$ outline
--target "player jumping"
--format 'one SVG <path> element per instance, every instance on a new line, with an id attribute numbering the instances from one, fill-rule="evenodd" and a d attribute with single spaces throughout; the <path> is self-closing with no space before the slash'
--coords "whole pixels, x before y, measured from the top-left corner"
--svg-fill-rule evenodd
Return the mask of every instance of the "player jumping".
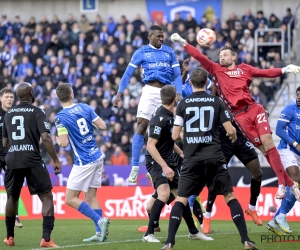
<path id="1" fill-rule="evenodd" d="M 137 121 L 138 127 L 133 137 L 132 144 L 132 169 L 128 180 L 133 183 L 136 183 L 138 177 L 140 152 L 144 144 L 144 137 L 150 120 L 154 114 L 155 110 L 161 105 L 160 93 L 160 89 L 165 85 L 171 84 L 174 76 L 177 96 L 176 97 L 177 101 L 181 99 L 182 85 L 179 63 L 173 49 L 163 44 L 164 37 L 162 28 L 156 25 L 150 27 L 148 38 L 150 43 L 138 49 L 134 54 L 121 80 L 117 94 L 113 103 L 116 107 L 121 99 L 121 96 L 136 68 L 141 65 L 144 71 L 144 76 L 143 83 L 145 83 L 138 107 L 137 116 Z"/>
<path id="2" fill-rule="evenodd" d="M 300 173 L 299 169 L 300 165 L 300 139 L 299 135 L 300 123 L 299 115 L 300 111 L 300 87 L 298 87 L 296 91 L 296 103 L 286 106 L 281 113 L 280 117 L 278 120 L 276 128 L 276 133 L 281 139 L 279 144 L 277 148 L 281 158 L 284 168 L 288 175 L 296 182 L 300 183 Z M 289 192 L 289 187 L 287 187 L 287 193 L 282 202 L 280 207 L 276 213 L 274 217 L 267 225 L 267 229 L 279 235 L 284 235 L 292 233 L 292 230 L 287 222 L 286 217 L 287 213 L 291 210 L 294 205 L 296 201 L 295 197 Z"/>
<path id="3" fill-rule="evenodd" d="M 270 126 L 268 122 L 264 108 L 259 104 L 254 101 L 249 90 L 249 86 L 252 81 L 252 77 L 277 77 L 283 74 L 291 72 L 295 74 L 300 72 L 300 67 L 293 65 L 289 65 L 283 68 L 262 70 L 243 63 L 239 65 L 235 65 L 236 53 L 230 46 L 223 46 L 220 50 L 219 60 L 220 64 L 212 62 L 197 49 L 189 44 L 176 33 L 171 36 L 171 41 L 180 43 L 190 55 L 199 61 L 202 65 L 212 76 L 218 93 L 231 113 L 234 120 L 243 133 L 264 155 L 278 178 L 278 182 L 279 186 L 276 194 L 276 198 L 281 199 L 285 196 L 286 190 L 286 185 L 290 187 L 291 192 L 295 195 L 296 199 L 300 201 L 300 191 L 296 184 L 285 172 L 278 152 L 273 141 Z"/>

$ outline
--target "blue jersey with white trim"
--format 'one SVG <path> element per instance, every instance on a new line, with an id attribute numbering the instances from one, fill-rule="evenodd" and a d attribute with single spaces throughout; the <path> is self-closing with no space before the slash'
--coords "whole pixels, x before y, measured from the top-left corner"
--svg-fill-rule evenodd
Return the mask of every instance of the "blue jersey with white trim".
<path id="1" fill-rule="evenodd" d="M 296 104 L 292 104 L 287 106 L 286 106 L 281 113 L 280 117 L 277 124 L 276 133 L 281 139 L 279 144 L 277 148 L 280 149 L 285 149 L 289 148 L 291 151 L 300 156 L 300 152 L 296 150 L 296 148 L 290 145 L 288 145 L 294 141 L 298 143 L 300 143 L 300 106 L 299 108 Z M 286 130 L 284 132 L 282 128 L 282 135 L 279 130 L 280 126 Z"/>
<path id="2" fill-rule="evenodd" d="M 94 111 L 91 107 L 83 103 L 75 104 L 70 107 L 65 108 L 58 113 L 55 117 L 55 122 L 56 128 L 60 128 L 64 127 L 67 129 L 69 141 L 74 153 L 74 165 L 80 166 L 88 164 L 100 158 L 102 154 L 96 142 L 93 132 L 93 121 L 99 119 L 99 117 Z"/>
<path id="3" fill-rule="evenodd" d="M 141 65 L 144 71 L 144 75 L 143 82 L 145 85 L 148 81 L 157 80 L 166 85 L 172 83 L 174 73 L 172 68 L 180 66 L 176 55 L 171 47 L 163 45 L 158 49 L 153 46 L 149 44 L 140 48 L 134 53 L 129 65 L 136 68 Z"/>
<path id="4" fill-rule="evenodd" d="M 186 80 L 183 84 L 182 89 L 182 97 L 184 98 L 190 96 L 193 92 L 191 84 L 189 82 L 190 79 L 189 74 Z M 212 82 L 208 77 L 207 80 L 208 82 L 207 85 L 206 91 L 209 95 L 211 91 L 209 90 L 213 83 Z"/>

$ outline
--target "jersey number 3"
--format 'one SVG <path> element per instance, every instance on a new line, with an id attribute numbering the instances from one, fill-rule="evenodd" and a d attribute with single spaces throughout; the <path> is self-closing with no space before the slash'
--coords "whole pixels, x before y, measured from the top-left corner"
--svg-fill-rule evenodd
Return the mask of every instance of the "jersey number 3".
<path id="1" fill-rule="evenodd" d="M 17 132 L 12 132 L 12 139 L 15 140 L 23 140 L 25 137 L 24 121 L 24 117 L 22 116 L 14 116 L 12 119 L 12 123 L 13 125 L 18 124 L 20 125 L 18 126 L 17 127 Z"/>
<path id="2" fill-rule="evenodd" d="M 83 136 L 87 134 L 88 132 L 89 134 L 89 129 L 87 125 L 87 123 L 85 119 L 86 118 L 81 118 L 77 120 L 77 124 L 81 135 Z"/>

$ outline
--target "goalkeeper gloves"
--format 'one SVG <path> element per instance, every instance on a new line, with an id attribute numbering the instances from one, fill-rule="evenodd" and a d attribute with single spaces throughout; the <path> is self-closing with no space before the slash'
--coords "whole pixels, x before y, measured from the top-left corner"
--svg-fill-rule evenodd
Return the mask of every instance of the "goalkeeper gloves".
<path id="1" fill-rule="evenodd" d="M 292 73 L 296 74 L 300 72 L 300 67 L 292 64 L 291 64 L 283 68 L 282 69 L 282 73 L 284 74 L 288 73 Z"/>

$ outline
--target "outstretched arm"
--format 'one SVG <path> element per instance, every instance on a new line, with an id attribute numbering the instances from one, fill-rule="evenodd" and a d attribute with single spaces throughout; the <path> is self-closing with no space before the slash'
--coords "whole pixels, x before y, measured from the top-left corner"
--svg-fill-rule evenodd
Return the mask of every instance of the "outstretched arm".
<path id="1" fill-rule="evenodd" d="M 272 78 L 280 76 L 283 74 L 289 73 L 293 73 L 296 74 L 300 72 L 300 67 L 296 66 L 296 65 L 291 64 L 283 68 L 278 68 L 264 69 L 260 69 L 252 67 L 251 73 L 253 77 L 263 77 Z"/>
<path id="2" fill-rule="evenodd" d="M 217 66 L 218 68 L 218 64 L 211 61 L 196 48 L 188 43 L 187 42 L 187 41 L 180 37 L 180 35 L 176 33 L 174 33 L 171 37 L 171 41 L 180 43 L 190 55 L 200 62 L 203 67 L 204 68 L 211 74 L 213 74 L 216 68 Z"/>

